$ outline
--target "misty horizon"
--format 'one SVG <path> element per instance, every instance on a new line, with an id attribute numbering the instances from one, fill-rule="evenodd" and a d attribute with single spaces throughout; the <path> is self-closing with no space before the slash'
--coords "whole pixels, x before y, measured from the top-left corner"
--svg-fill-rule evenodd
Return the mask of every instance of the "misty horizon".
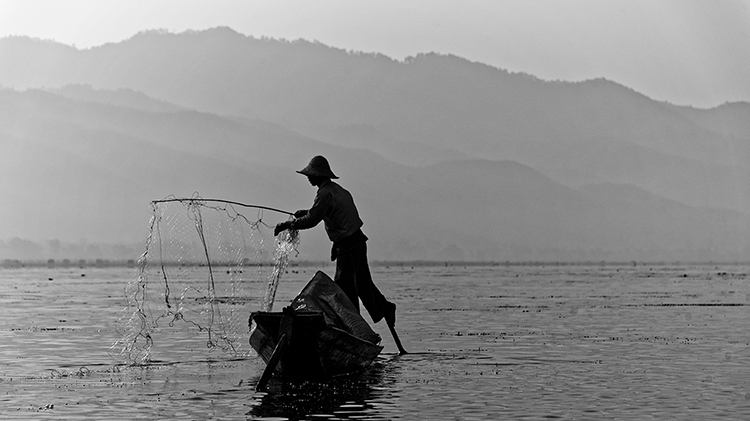
<path id="1" fill-rule="evenodd" d="M 147 235 L 148 202 L 171 195 L 215 197 L 292 209 L 309 205 L 315 192 L 295 173 L 312 155 L 325 154 L 361 209 L 374 260 L 495 261 L 632 261 L 743 260 L 748 255 L 750 223 L 750 149 L 746 141 L 750 132 L 750 103 L 729 103 L 707 110 L 656 101 L 626 86 L 602 79 L 579 82 L 552 82 L 448 55 L 424 53 L 400 62 L 382 55 L 349 52 L 315 42 L 249 38 L 225 27 L 192 32 L 145 31 L 122 42 L 84 50 L 18 37 L 0 39 L 0 55 L 9 59 L 0 64 L 0 98 L 3 110 L 0 138 L 8 148 L 1 187 L 7 199 L 27 208 L 4 208 L 0 259 L 138 259 L 138 244 Z M 322 228 L 303 233 L 301 260 L 325 260 Z"/>
<path id="2" fill-rule="evenodd" d="M 529 74 L 548 81 L 580 81 L 604 78 L 632 88 L 658 101 L 710 109 L 726 102 L 750 101 L 750 88 L 746 82 L 750 59 L 750 29 L 747 18 L 750 10 L 745 2 L 706 2 L 698 0 L 616 0 L 605 2 L 591 2 L 586 0 L 517 2 L 507 1 L 476 2 L 468 6 L 460 2 L 437 2 L 427 7 L 412 1 L 360 3 L 354 8 L 349 1 L 329 0 L 315 2 L 291 1 L 282 4 L 220 1 L 206 4 L 176 0 L 115 2 L 103 3 L 92 0 L 81 0 L 73 3 L 47 1 L 42 8 L 23 1 L 10 0 L 0 5 L 0 37 L 19 35 L 48 40 L 83 49 L 122 42 L 147 29 L 175 33 L 227 27 L 252 37 L 282 40 L 307 40 L 346 50 L 386 55 L 399 61 L 425 53 L 456 56 L 513 72 Z"/>

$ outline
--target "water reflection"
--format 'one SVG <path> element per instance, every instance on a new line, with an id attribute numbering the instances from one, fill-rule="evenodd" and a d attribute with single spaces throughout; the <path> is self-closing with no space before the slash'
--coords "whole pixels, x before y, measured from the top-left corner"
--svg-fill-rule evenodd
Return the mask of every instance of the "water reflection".
<path id="1" fill-rule="evenodd" d="M 390 387 L 395 381 L 395 367 L 390 360 L 379 358 L 364 372 L 356 375 L 316 381 L 273 378 L 269 384 L 267 393 L 257 393 L 254 397 L 252 410 L 246 414 L 254 418 L 295 420 L 312 417 L 323 420 L 330 419 L 386 419 L 380 412 L 383 407 L 388 406 L 393 403 L 393 394 Z"/>
<path id="2" fill-rule="evenodd" d="M 750 356 L 747 328 L 750 323 L 750 283 L 746 282 L 747 267 L 732 267 L 737 275 L 717 277 L 715 267 L 694 268 L 552 267 L 521 266 L 461 269 L 379 270 L 378 279 L 405 306 L 398 331 L 410 355 L 382 354 L 367 373 L 329 382 L 288 382 L 272 379 L 269 394 L 253 391 L 265 365 L 260 358 L 230 359 L 217 351 L 207 350 L 205 338 L 182 327 L 167 332 L 152 351 L 154 362 L 144 367 L 119 366 L 107 352 L 117 333 L 112 326 L 125 302 L 114 291 L 129 280 L 130 273 L 108 271 L 67 278 L 38 270 L 0 273 L 0 419 L 216 419 L 227 420 L 267 419 L 613 419 L 617 420 L 750 419 L 750 381 L 746 367 Z M 307 281 L 301 274 L 298 280 L 280 285 L 279 300 L 292 299 Z M 383 339 L 388 340 L 386 327 L 375 325 Z M 396 349 L 389 341 L 385 351 Z M 691 277 L 681 277 L 689 269 Z"/>

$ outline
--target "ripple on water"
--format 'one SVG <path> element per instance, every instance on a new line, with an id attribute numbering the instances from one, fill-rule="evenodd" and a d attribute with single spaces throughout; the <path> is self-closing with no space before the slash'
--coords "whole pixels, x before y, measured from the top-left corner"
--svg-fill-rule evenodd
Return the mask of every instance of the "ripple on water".
<path id="1" fill-rule="evenodd" d="M 0 392 L 0 418 L 63 419 L 358 419 L 598 419 L 748 419 L 750 415 L 750 384 L 745 368 L 750 361 L 750 343 L 744 334 L 750 321 L 750 290 L 743 267 L 510 266 L 468 267 L 374 268 L 378 284 L 399 306 L 398 333 L 411 354 L 396 356 L 393 341 L 383 323 L 373 326 L 383 338 L 385 351 L 369 371 L 357 376 L 317 383 L 272 379 L 265 394 L 253 390 L 265 365 L 257 358 L 233 359 L 205 348 L 205 339 L 179 327 L 155 343 L 154 356 L 161 362 L 143 366 L 123 366 L 108 350 L 118 335 L 113 326 L 125 302 L 116 291 L 131 279 L 131 271 L 121 270 L 57 273 L 41 270 L 0 272 Z M 291 299 L 312 272 L 292 276 L 278 289 L 279 302 Z"/>

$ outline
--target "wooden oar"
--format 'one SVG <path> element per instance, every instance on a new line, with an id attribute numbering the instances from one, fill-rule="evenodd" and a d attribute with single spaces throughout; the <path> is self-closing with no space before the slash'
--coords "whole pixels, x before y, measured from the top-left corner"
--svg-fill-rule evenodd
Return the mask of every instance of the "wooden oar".
<path id="1" fill-rule="evenodd" d="M 399 355 L 403 355 L 408 353 L 403 347 L 401 343 L 397 333 L 394 326 L 387 324 L 399 351 Z"/>
<path id="2" fill-rule="evenodd" d="M 395 325 L 396 305 L 392 303 L 387 303 L 391 306 L 389 309 L 390 313 L 385 313 L 384 318 L 399 351 L 399 355 L 407 354 L 407 351 L 403 347 L 401 343 L 397 333 L 395 329 Z"/>
<path id="3" fill-rule="evenodd" d="M 267 384 L 270 379 L 273 372 L 280 358 L 284 351 L 287 341 L 287 335 L 283 334 L 280 339 L 276 346 L 258 383 L 256 386 L 256 391 L 265 391 Z"/>
<path id="4" fill-rule="evenodd" d="M 256 391 L 264 391 L 271 376 L 284 352 L 287 343 L 291 340 L 294 315 L 293 307 L 289 306 L 282 309 L 283 315 L 279 325 L 279 332 L 281 335 L 277 344 L 257 385 L 256 386 Z"/>

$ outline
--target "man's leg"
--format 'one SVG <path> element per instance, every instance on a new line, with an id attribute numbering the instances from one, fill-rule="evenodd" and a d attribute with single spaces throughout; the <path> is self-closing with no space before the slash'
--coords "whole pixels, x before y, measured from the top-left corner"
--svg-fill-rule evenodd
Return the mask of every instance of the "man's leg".
<path id="1" fill-rule="evenodd" d="M 370 315 L 375 324 L 385 317 L 388 324 L 391 325 L 395 324 L 395 304 L 388 301 L 373 282 L 368 262 L 366 243 L 355 248 L 351 254 L 354 265 L 354 279 L 356 286 L 356 290 L 364 306 Z"/>
<path id="2" fill-rule="evenodd" d="M 359 302 L 357 284 L 355 278 L 356 268 L 352 253 L 348 253 L 336 256 L 336 268 L 334 277 L 334 281 L 344 292 L 358 311 L 359 311 Z"/>

